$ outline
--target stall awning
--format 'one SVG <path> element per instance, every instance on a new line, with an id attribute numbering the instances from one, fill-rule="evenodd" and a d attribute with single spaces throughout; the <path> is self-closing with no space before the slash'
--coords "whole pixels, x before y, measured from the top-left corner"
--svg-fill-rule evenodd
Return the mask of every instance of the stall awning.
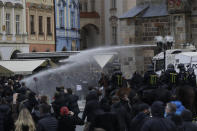
<path id="1" fill-rule="evenodd" d="M 1 73 L 5 73 L 7 72 L 9 74 L 20 74 L 25 75 L 32 74 L 34 70 L 40 66 L 42 66 L 46 65 L 47 61 L 45 60 L 33 60 L 29 61 L 31 60 L 20 61 L 16 60 L 18 61 L 0 61 L 0 75 Z"/>
<path id="2" fill-rule="evenodd" d="M 0 76 L 9 76 L 15 73 L 13 73 L 13 72 L 4 67 L 0 65 Z"/>

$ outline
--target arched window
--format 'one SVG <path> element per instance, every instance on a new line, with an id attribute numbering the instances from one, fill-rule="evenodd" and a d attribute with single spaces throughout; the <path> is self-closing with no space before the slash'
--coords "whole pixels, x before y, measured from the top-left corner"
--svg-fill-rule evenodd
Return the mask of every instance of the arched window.
<path id="1" fill-rule="evenodd" d="M 67 48 L 64 46 L 62 49 L 62 51 L 67 51 Z"/>
<path id="2" fill-rule="evenodd" d="M 37 52 L 36 49 L 33 49 L 32 52 Z"/>

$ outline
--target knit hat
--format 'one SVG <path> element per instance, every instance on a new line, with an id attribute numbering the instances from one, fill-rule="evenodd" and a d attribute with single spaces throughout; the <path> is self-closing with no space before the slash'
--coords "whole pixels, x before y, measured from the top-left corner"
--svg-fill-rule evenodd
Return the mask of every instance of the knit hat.
<path id="1" fill-rule="evenodd" d="M 164 109 L 165 111 L 164 103 L 160 101 L 156 101 L 152 104 L 151 108 L 151 112 L 154 117 L 163 117 L 164 115 Z"/>
<path id="2" fill-rule="evenodd" d="M 60 111 L 60 115 L 65 116 L 63 115 L 68 115 L 69 114 L 69 110 L 68 107 L 64 106 L 65 107 L 61 107 Z"/>

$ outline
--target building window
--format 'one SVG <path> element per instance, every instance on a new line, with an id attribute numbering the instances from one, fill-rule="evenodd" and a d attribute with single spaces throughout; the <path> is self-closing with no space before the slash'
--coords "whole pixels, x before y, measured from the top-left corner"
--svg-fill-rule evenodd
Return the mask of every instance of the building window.
<path id="1" fill-rule="evenodd" d="M 116 0 L 112 0 L 112 8 L 116 8 Z"/>
<path id="2" fill-rule="evenodd" d="M 71 28 L 74 28 L 74 22 L 75 24 L 74 16 L 74 12 L 71 12 Z"/>
<path id="3" fill-rule="evenodd" d="M 20 34 L 20 15 L 16 15 L 16 34 Z"/>
<path id="4" fill-rule="evenodd" d="M 84 4 L 84 12 L 88 12 L 88 5 L 86 1 Z"/>
<path id="5" fill-rule="evenodd" d="M 91 11 L 94 12 L 95 10 L 95 0 L 91 0 Z"/>
<path id="6" fill-rule="evenodd" d="M 39 35 L 43 35 L 43 22 L 42 24 L 43 19 L 42 21 L 43 17 L 41 16 L 39 16 Z"/>
<path id="7" fill-rule="evenodd" d="M 34 15 L 31 15 L 30 18 L 30 28 L 31 34 L 35 34 L 34 25 Z"/>
<path id="8" fill-rule="evenodd" d="M 60 24 L 60 28 L 64 28 L 64 18 L 63 20 L 64 16 L 64 10 L 60 10 L 60 16 L 59 17 L 60 21 L 59 19 Z"/>
<path id="9" fill-rule="evenodd" d="M 79 7 L 81 13 L 82 11 L 82 4 L 80 2 Z"/>
<path id="10" fill-rule="evenodd" d="M 10 34 L 10 14 L 8 13 L 6 13 L 6 33 L 9 34 Z"/>
<path id="11" fill-rule="evenodd" d="M 113 44 L 117 44 L 117 27 L 113 26 L 115 27 L 112 27 L 112 36 Z"/>
<path id="12" fill-rule="evenodd" d="M 47 33 L 48 35 L 52 35 L 51 30 L 51 18 L 49 17 L 47 17 Z"/>

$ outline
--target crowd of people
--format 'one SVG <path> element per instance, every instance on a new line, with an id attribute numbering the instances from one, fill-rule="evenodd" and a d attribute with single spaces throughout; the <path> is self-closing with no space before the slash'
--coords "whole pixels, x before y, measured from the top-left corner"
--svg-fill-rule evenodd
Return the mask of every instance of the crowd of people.
<path id="1" fill-rule="evenodd" d="M 25 84 L 20 82 L 21 77 L 0 77 L 0 131 L 75 131 L 77 125 L 84 125 L 84 131 L 197 131 L 197 127 L 196 123 L 197 113 L 196 77 L 192 68 L 185 69 L 184 65 L 180 64 L 178 67 L 180 71 L 177 73 L 173 65 L 171 63 L 165 72 L 163 72 L 160 77 L 155 73 L 152 66 L 149 66 L 147 71 L 142 77 L 138 72 L 134 73 L 132 78 L 128 80 L 124 78 L 120 70 L 116 69 L 111 76 L 102 73 L 100 80 L 97 82 L 100 88 L 92 87 L 88 87 L 89 91 L 86 97 L 86 102 L 84 110 L 82 112 L 82 117 L 80 117 L 80 110 L 78 104 L 79 97 L 73 93 L 72 88 L 57 87 L 52 103 L 49 103 L 47 95 L 40 96 L 29 89 Z"/>

